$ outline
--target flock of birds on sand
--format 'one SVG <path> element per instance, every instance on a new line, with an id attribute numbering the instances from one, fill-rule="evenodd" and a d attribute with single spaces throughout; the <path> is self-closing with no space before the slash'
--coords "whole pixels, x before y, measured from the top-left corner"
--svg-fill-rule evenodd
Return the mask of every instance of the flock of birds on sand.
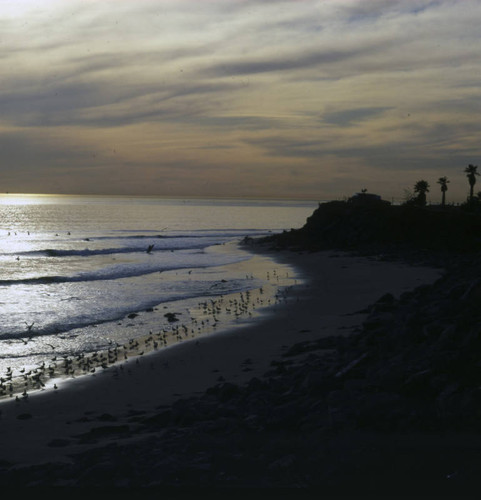
<path id="1" fill-rule="evenodd" d="M 29 392 L 43 390 L 49 388 L 58 389 L 57 383 L 52 382 L 83 375 L 94 374 L 116 364 L 122 370 L 122 363 L 134 356 L 138 364 L 140 356 L 176 343 L 195 338 L 199 335 L 218 331 L 218 326 L 234 317 L 238 320 L 251 317 L 255 309 L 277 304 L 287 300 L 292 285 L 276 289 L 276 294 L 266 293 L 264 287 L 227 296 L 221 295 L 198 303 L 198 307 L 190 310 L 190 323 L 181 323 L 177 313 L 165 313 L 169 325 L 158 332 L 149 331 L 148 335 L 132 338 L 123 345 L 109 341 L 109 347 L 103 350 L 67 356 L 54 356 L 31 369 L 23 368 L 15 371 L 9 366 L 0 377 L 0 398 L 14 398 L 18 401 L 27 400 Z M 280 278 L 275 269 L 266 275 L 268 281 L 273 279 L 279 282 Z M 33 324 L 27 325 L 28 334 L 32 332 Z M 284 278 L 289 278 L 288 272 Z M 54 351 L 54 346 L 49 344 Z"/>

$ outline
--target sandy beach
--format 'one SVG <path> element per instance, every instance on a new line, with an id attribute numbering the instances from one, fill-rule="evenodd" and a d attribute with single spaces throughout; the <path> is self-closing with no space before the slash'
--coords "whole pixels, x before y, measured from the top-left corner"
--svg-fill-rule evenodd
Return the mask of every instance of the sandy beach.
<path id="1" fill-rule="evenodd" d="M 140 415 L 144 418 L 158 413 L 160 407 L 168 407 L 180 399 L 200 396 L 209 388 L 225 382 L 241 385 L 256 377 L 261 378 L 289 347 L 297 343 L 327 336 L 352 333 L 366 317 L 365 308 L 387 293 L 397 296 L 422 284 L 433 283 L 441 274 L 441 270 L 367 258 L 333 251 L 310 253 L 282 251 L 269 254 L 276 262 L 292 265 L 300 282 L 290 289 L 286 299 L 273 306 L 259 317 L 245 322 L 244 326 L 227 331 L 222 331 L 129 360 L 93 374 L 77 378 L 59 386 L 58 390 L 48 389 L 18 400 L 5 400 L 0 405 L 0 462 L 3 474 L 0 478 L 0 484 L 8 484 L 8 476 L 16 469 L 42 464 L 75 464 L 76 455 L 109 444 L 126 445 L 148 439 L 145 434 L 136 435 L 134 415 Z M 117 435 L 105 435 L 95 440 L 78 439 L 96 427 L 107 427 L 113 421 L 118 430 L 123 427 L 129 431 L 119 440 Z"/>

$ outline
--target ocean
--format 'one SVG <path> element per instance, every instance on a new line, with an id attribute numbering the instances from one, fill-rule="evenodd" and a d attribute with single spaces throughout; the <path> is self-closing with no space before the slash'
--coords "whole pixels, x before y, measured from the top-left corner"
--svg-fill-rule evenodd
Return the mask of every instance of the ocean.
<path id="1" fill-rule="evenodd" d="M 119 360 L 119 356 L 140 355 L 146 350 L 166 348 L 176 342 L 193 340 L 200 335 L 223 331 L 250 320 L 278 300 L 282 291 L 295 283 L 296 277 L 289 268 L 247 251 L 238 243 L 246 236 L 255 237 L 301 227 L 316 206 L 316 202 L 245 200 L 177 199 L 146 197 L 32 195 L 6 195 L 0 197 L 0 396 L 11 397 L 23 385 L 30 390 L 43 388 L 62 371 L 65 376 L 91 371 Z M 255 259 L 263 261 L 261 265 L 253 265 Z"/>

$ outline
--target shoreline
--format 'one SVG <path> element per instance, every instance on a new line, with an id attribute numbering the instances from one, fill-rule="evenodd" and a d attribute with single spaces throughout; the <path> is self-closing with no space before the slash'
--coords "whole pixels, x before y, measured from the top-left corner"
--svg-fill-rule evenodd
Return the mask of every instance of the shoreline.
<path id="1" fill-rule="evenodd" d="M 142 442 L 145 436 L 136 433 L 133 416 L 155 416 L 161 408 L 170 407 L 183 399 L 198 398 L 221 383 L 243 385 L 256 378 L 262 378 L 292 345 L 334 335 L 350 335 L 367 316 L 366 308 L 388 292 L 397 296 L 420 285 L 434 282 L 441 274 L 439 269 L 412 266 L 398 262 L 384 262 L 334 251 L 326 251 L 315 253 L 271 252 L 264 249 L 261 254 L 294 267 L 303 282 L 292 289 L 286 302 L 271 306 L 272 310 L 241 328 L 202 337 L 196 341 L 184 342 L 139 358 L 132 358 L 121 365 L 109 367 L 102 373 L 76 379 L 58 390 L 33 394 L 27 400 L 2 402 L 0 406 L 0 438 L 2 442 L 0 484 L 7 483 L 10 476 L 15 476 L 15 469 L 26 471 L 30 465 L 63 464 L 75 467 L 76 456 L 106 445 L 124 446 Z M 96 428 L 107 427 L 110 421 L 112 427 L 130 429 L 120 441 L 117 435 L 104 435 L 90 443 L 78 438 Z"/>
<path id="2" fill-rule="evenodd" d="M 295 271 L 286 263 L 276 263 L 262 254 L 255 255 L 240 246 L 238 241 L 234 241 L 209 247 L 205 250 L 212 253 L 233 253 L 239 250 L 247 255 L 232 263 L 194 270 L 186 268 L 163 272 L 167 275 L 175 275 L 175 279 L 199 280 L 217 278 L 215 293 L 162 302 L 147 310 L 140 310 L 116 320 L 63 332 L 74 338 L 84 336 L 89 339 L 94 335 L 99 338 L 88 342 L 98 344 L 96 349 L 67 354 L 57 351 L 62 342 L 52 337 L 39 337 L 34 340 L 41 345 L 36 350 L 52 349 L 51 355 L 38 356 L 36 361 L 27 365 L 16 362 L 16 358 L 22 360 L 23 356 L 15 351 L 13 358 L 4 357 L 0 388 L 0 406 L 9 399 L 30 396 L 69 383 L 74 379 L 120 364 L 131 358 L 167 348 L 177 344 L 243 326 L 266 312 L 270 305 L 279 301 L 279 290 L 285 289 L 296 283 Z M 231 292 L 224 284 L 231 280 L 244 279 L 247 283 L 252 282 L 251 288 Z M 24 350 L 29 347 L 29 342 L 22 346 Z"/>

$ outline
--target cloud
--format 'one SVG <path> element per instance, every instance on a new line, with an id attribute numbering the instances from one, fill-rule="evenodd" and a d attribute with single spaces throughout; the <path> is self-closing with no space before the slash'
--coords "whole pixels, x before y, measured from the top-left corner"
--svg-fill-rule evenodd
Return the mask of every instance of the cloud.
<path id="1" fill-rule="evenodd" d="M 454 168 L 470 163 L 477 153 L 478 141 L 481 131 L 481 125 L 470 122 L 458 123 L 419 123 L 413 122 L 387 129 L 382 138 L 377 140 L 368 140 L 360 134 L 353 133 L 341 141 L 333 141 L 319 133 L 318 138 L 297 138 L 280 135 L 271 135 L 263 137 L 248 137 L 244 140 L 251 146 L 258 148 L 268 156 L 306 161 L 314 160 L 319 162 L 326 161 L 332 163 L 336 161 L 341 162 L 347 159 L 360 163 L 382 172 L 418 170 L 430 171 L 439 169 Z M 343 120 L 341 127 L 346 126 Z"/>
<path id="2" fill-rule="evenodd" d="M 84 161 L 94 153 L 77 147 L 72 147 L 72 144 L 65 144 L 62 139 L 57 140 L 54 138 L 48 137 L 48 133 L 38 134 L 27 131 L 20 130 L 0 133 L 0 155 L 9 161 L 2 162 L 0 167 L 2 171 L 7 172 L 15 165 L 15 169 L 18 173 L 27 171 L 38 166 L 38 157 L 50 166 L 56 166 L 61 167 L 65 166 L 66 159 L 72 164 Z"/>
<path id="3" fill-rule="evenodd" d="M 392 109 L 389 107 L 364 107 L 338 111 L 327 112 L 322 115 L 322 121 L 326 123 L 343 127 L 350 126 L 354 124 L 358 124 L 371 118 L 381 114 L 385 111 Z"/>
<path id="4" fill-rule="evenodd" d="M 481 5 L 477 0 L 415 0 L 395 3 L 389 0 L 272 0 L 260 2 L 256 0 L 171 0 L 107 1 L 81 0 L 33 2 L 18 0 L 0 8 L 1 41 L 0 46 L 0 144 L 7 167 L 1 174 L 15 180 L 15 189 L 23 191 L 30 168 L 48 183 L 61 171 L 69 172 L 73 184 L 87 191 L 102 185 L 114 192 L 127 192 L 135 184 L 129 181 L 134 170 L 136 191 L 174 189 L 176 193 L 238 193 L 271 192 L 274 184 L 280 196 L 313 196 L 322 184 L 313 182 L 321 169 L 329 194 L 353 187 L 350 178 L 373 178 L 387 189 L 404 172 L 433 174 L 452 165 L 478 162 L 480 49 L 479 24 Z M 115 172 L 115 182 L 104 182 Z"/>
<path id="5" fill-rule="evenodd" d="M 205 72 L 207 76 L 233 76 L 275 72 L 298 70 L 315 67 L 321 65 L 336 63 L 341 62 L 358 57 L 367 51 L 365 48 L 353 48 L 349 50 L 337 50 L 333 49 L 318 51 L 306 54 L 289 54 L 282 58 L 273 59 L 268 58 L 217 64 L 206 69 Z"/>
<path id="6" fill-rule="evenodd" d="M 271 137 L 259 138 L 248 138 L 244 140 L 250 145 L 257 147 L 263 150 L 269 155 L 283 157 L 304 159 L 309 158 L 320 158 L 326 154 L 326 150 L 324 147 L 328 142 L 316 140 L 296 139 L 291 137 L 287 138 L 282 136 L 269 136 Z"/>
<path id="7" fill-rule="evenodd" d="M 126 83 L 121 86 L 108 87 L 104 82 L 89 81 L 82 83 L 73 81 L 65 83 L 50 82 L 41 89 L 32 86 L 27 82 L 17 82 L 17 89 L 13 88 L 9 91 L 0 91 L 0 109 L 4 119 L 8 118 L 13 125 L 20 126 L 59 126 L 66 125 L 75 126 L 114 127 L 143 122 L 168 121 L 196 119 L 196 115 L 205 109 L 210 95 L 226 94 L 240 88 L 238 83 L 177 83 L 151 82 L 146 84 Z"/>

